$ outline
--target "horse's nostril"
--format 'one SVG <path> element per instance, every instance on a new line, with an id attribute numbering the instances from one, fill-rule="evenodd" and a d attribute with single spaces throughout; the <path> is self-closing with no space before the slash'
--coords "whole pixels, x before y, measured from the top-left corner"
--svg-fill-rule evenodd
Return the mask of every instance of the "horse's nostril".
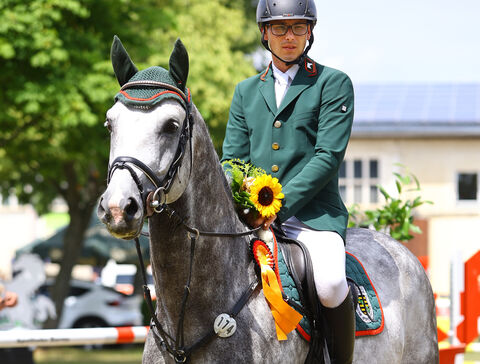
<path id="1" fill-rule="evenodd" d="M 102 198 L 101 196 L 97 209 L 97 215 L 101 221 L 105 223 L 108 215 L 108 209 L 105 209 L 103 196 Z"/>
<path id="2" fill-rule="evenodd" d="M 137 212 L 138 210 L 138 205 L 136 201 L 132 198 L 129 198 L 127 203 L 125 207 L 125 217 L 127 221 L 131 220 Z"/>

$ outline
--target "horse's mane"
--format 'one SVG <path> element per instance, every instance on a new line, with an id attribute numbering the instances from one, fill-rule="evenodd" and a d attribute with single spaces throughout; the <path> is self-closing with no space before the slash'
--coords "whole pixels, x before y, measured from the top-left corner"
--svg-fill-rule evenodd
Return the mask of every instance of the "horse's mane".
<path id="1" fill-rule="evenodd" d="M 231 196 L 231 192 L 230 188 L 229 183 L 221 165 L 220 160 L 212 142 L 208 127 L 197 107 L 192 102 L 192 112 L 194 119 L 194 138 L 195 136 L 195 130 L 199 131 L 198 137 L 200 138 L 199 142 L 206 148 L 207 155 L 212 155 L 215 161 L 216 172 L 220 175 L 221 180 L 223 184 L 224 191 L 229 195 L 232 202 L 232 209 L 233 207 L 233 199 Z"/>

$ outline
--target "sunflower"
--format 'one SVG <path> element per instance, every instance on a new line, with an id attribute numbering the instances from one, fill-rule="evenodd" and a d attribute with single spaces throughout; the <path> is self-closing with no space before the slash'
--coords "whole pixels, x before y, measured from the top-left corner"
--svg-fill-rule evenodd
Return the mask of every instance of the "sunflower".
<path id="1" fill-rule="evenodd" d="M 255 207 L 263 217 L 268 218 L 276 214 L 280 209 L 282 205 L 280 200 L 285 197 L 281 191 L 282 187 L 277 178 L 272 178 L 272 176 L 264 174 L 256 178 L 250 189 L 250 198 Z"/>

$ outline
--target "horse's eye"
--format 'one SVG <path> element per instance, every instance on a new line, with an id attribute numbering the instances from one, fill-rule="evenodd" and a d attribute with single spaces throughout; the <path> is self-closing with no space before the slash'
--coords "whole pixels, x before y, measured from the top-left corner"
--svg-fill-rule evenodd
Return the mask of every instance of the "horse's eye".
<path id="1" fill-rule="evenodd" d="M 179 128 L 179 124 L 176 120 L 172 119 L 169 119 L 164 125 L 162 129 L 162 132 L 165 133 L 172 134 L 176 132 Z"/>
<path id="2" fill-rule="evenodd" d="M 104 124 L 104 125 L 110 133 L 112 132 L 111 121 L 108 119 L 107 118 Z"/>

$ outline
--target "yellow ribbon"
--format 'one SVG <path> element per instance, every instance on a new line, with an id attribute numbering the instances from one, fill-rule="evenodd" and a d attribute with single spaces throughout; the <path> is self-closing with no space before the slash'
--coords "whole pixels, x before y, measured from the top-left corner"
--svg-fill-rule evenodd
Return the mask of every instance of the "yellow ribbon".
<path id="1" fill-rule="evenodd" d="M 303 316 L 286 303 L 283 299 L 281 289 L 278 283 L 275 273 L 268 263 L 266 255 L 258 253 L 258 260 L 261 267 L 262 285 L 265 297 L 269 304 L 275 323 L 278 341 L 287 340 L 287 334 L 294 330 L 302 318 Z M 259 253 L 261 249 L 258 250 Z"/>

